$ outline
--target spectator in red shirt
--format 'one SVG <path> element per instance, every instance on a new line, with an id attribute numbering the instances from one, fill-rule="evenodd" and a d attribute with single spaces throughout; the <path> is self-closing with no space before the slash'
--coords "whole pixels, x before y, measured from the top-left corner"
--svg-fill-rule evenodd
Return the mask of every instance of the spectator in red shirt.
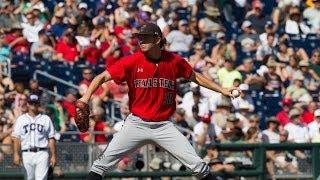
<path id="1" fill-rule="evenodd" d="M 5 36 L 5 43 L 10 47 L 12 52 L 15 54 L 29 54 L 29 45 L 27 40 L 24 36 L 23 38 L 22 29 L 23 28 L 19 25 L 21 24 L 14 24 L 12 28 L 11 27 L 11 32 Z"/>
<path id="2" fill-rule="evenodd" d="M 93 107 L 101 105 L 102 101 L 107 101 L 108 99 L 107 93 L 108 95 L 108 89 L 106 84 L 101 85 L 103 86 L 98 87 L 98 88 L 94 93 L 91 99 Z M 89 68 L 84 68 L 82 74 L 83 79 L 79 84 L 79 94 L 82 95 L 86 92 L 89 86 L 93 79 L 94 75 L 91 69 Z"/>
<path id="3" fill-rule="evenodd" d="M 76 109 L 74 105 L 74 103 L 77 99 L 77 91 L 73 89 L 72 90 L 71 88 L 66 91 L 65 99 L 62 101 L 62 105 L 63 109 L 65 109 L 68 113 L 68 118 L 71 119 L 69 118 L 73 119 L 75 117 L 76 113 Z"/>
<path id="4" fill-rule="evenodd" d="M 123 55 L 120 47 L 119 47 L 115 49 L 114 50 L 105 60 L 105 63 L 106 67 L 109 67 L 114 64 L 123 57 Z"/>
<path id="5" fill-rule="evenodd" d="M 303 112 L 301 116 L 301 122 L 305 124 L 306 125 L 307 125 L 315 119 L 314 114 L 314 113 L 317 108 L 317 104 L 315 102 L 311 102 Z"/>
<path id="6" fill-rule="evenodd" d="M 126 44 L 121 47 L 121 51 L 124 57 L 125 56 L 130 55 L 136 52 L 139 48 L 139 43 L 137 39 L 133 38 L 131 38 Z"/>
<path id="7" fill-rule="evenodd" d="M 289 99 L 285 98 L 284 100 L 283 98 L 282 105 L 282 109 L 281 111 L 277 113 L 276 117 L 280 123 L 282 127 L 283 126 L 284 126 L 290 122 L 290 119 L 288 115 L 289 112 L 292 107 L 292 103 L 291 99 Z"/>
<path id="8" fill-rule="evenodd" d="M 121 44 L 125 44 L 127 39 L 129 39 L 132 35 L 131 29 L 129 25 L 127 20 L 120 20 L 122 21 L 118 21 L 114 28 L 114 32 L 118 39 L 119 39 L 119 43 Z"/>
<path id="9" fill-rule="evenodd" d="M 118 40 L 117 39 L 114 33 L 109 33 L 107 37 L 106 35 L 106 39 L 105 41 L 101 43 L 100 49 L 102 58 L 106 61 L 107 61 L 108 57 L 111 56 L 114 51 L 119 48 Z"/>
<path id="10" fill-rule="evenodd" d="M 79 57 L 78 58 L 79 52 L 79 47 L 72 29 L 67 29 L 62 37 L 56 45 L 55 49 L 57 54 L 58 59 L 64 61 L 68 61 L 66 62 L 72 63 L 76 61 L 78 61 Z"/>
<path id="11" fill-rule="evenodd" d="M 87 61 L 94 65 L 98 65 L 97 64 L 101 55 L 101 51 L 97 48 L 96 43 L 96 41 L 94 40 L 90 40 L 90 42 L 89 46 L 85 48 L 82 52 L 81 56 Z"/>
<path id="12" fill-rule="evenodd" d="M 95 143 L 105 144 L 108 141 L 107 136 L 114 132 L 109 126 L 108 127 L 104 121 L 105 119 L 105 112 L 102 107 L 97 107 L 92 110 L 92 115 L 90 115 L 90 117 L 93 121 L 94 127 L 94 131 L 97 132 L 104 132 L 104 134 L 97 134 L 93 137 L 95 137 Z"/>
<path id="13" fill-rule="evenodd" d="M 108 126 L 106 124 L 104 120 L 105 115 L 105 111 L 100 107 L 96 107 L 92 109 L 92 113 L 90 116 L 90 128 L 89 132 L 83 133 L 80 136 L 81 140 L 85 142 L 92 142 L 92 141 L 94 137 L 94 143 L 102 144 L 106 144 L 108 141 L 108 140 L 107 136 L 114 132 L 114 130 Z M 97 134 L 90 133 L 90 131 L 92 131 Z"/>

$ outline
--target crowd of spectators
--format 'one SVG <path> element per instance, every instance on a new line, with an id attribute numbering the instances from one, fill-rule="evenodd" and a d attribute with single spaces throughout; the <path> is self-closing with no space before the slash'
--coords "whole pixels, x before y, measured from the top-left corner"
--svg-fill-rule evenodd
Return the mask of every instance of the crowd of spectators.
<path id="1" fill-rule="evenodd" d="M 112 124 L 105 116 L 105 105 L 112 100 L 121 102 L 121 112 L 122 118 L 129 114 L 127 102 L 127 87 L 125 83 L 118 85 L 112 81 L 104 84 L 95 92 L 91 100 L 92 111 L 90 129 L 108 135 L 86 133 L 77 135 L 74 123 L 75 112 L 74 101 L 86 91 L 95 74 L 93 70 L 97 65 L 110 66 L 121 58 L 139 50 L 139 43 L 132 35 L 140 27 L 149 21 L 158 24 L 167 40 L 165 49 L 180 54 L 198 72 L 226 88 L 237 87 L 243 92 L 240 97 L 230 100 L 217 93 L 183 80 L 178 80 L 177 110 L 171 119 L 178 125 L 188 130 L 183 133 L 192 141 L 191 133 L 195 135 L 194 139 L 199 152 L 203 149 L 205 158 L 214 171 L 232 171 L 238 167 L 225 158 L 240 156 L 229 152 L 222 153 L 217 151 L 218 143 L 243 142 L 247 143 L 320 142 L 320 106 L 319 102 L 320 58 L 320 0 L 314 0 L 188 0 L 121 0 L 117 1 L 111 0 L 80 1 L 74 0 L 56 1 L 24 0 L 18 1 L 0 0 L 0 112 L 1 116 L 0 127 L 0 143 L 11 144 L 10 134 L 16 117 L 26 111 L 26 95 L 31 92 L 41 96 L 42 110 L 52 118 L 57 132 L 56 139 L 62 142 L 94 142 L 102 144 L 100 148 L 112 138 L 112 134 L 121 128 L 122 121 Z M 14 81 L 4 73 L 7 60 L 12 60 L 18 57 L 26 61 L 43 63 L 62 62 L 71 66 L 79 62 L 85 62 L 88 66 L 82 69 L 82 73 L 76 74 L 81 81 L 76 82 L 80 89 L 67 89 L 61 97 L 53 97 L 41 89 L 37 80 L 32 79 L 27 82 Z M 307 158 L 308 154 L 302 151 L 287 152 L 269 151 L 267 155 L 268 161 L 267 165 L 270 175 L 274 174 L 276 170 L 286 172 L 299 173 L 298 160 Z M 10 154 L 10 148 L 1 148 L 0 162 L 4 154 Z M 251 158 L 252 152 L 243 152 L 246 157 Z"/>

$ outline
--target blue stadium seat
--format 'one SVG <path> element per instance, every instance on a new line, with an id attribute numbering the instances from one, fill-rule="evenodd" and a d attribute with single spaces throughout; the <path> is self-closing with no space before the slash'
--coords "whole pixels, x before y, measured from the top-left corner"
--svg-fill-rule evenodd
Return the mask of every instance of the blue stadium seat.
<path id="1" fill-rule="evenodd" d="M 270 14 L 272 13 L 274 8 L 277 7 L 278 3 L 277 0 L 262 0 L 262 1 L 264 5 L 263 12 L 266 14 Z"/>
<path id="2" fill-rule="evenodd" d="M 41 70 L 42 69 L 42 65 L 40 61 L 29 61 L 28 64 L 31 68 L 32 69 L 37 70 Z"/>
<path id="3" fill-rule="evenodd" d="M 12 80 L 16 82 L 24 82 L 29 81 L 29 80 L 31 77 L 33 73 L 33 71 L 30 67 L 29 65 L 21 64 L 23 65 L 18 65 L 15 67 L 11 69 Z"/>
<path id="4" fill-rule="evenodd" d="M 316 34 L 308 34 L 307 37 L 307 39 L 312 40 L 316 40 L 320 39 L 320 36 Z"/>
<path id="5" fill-rule="evenodd" d="M 17 55 L 19 54 L 14 54 L 12 57 L 11 63 L 13 64 L 17 64 L 22 65 L 28 62 L 29 60 L 29 56 L 27 55 L 21 54 Z"/>
<path id="6" fill-rule="evenodd" d="M 43 0 L 42 2 L 44 3 L 45 7 L 47 7 L 50 12 L 53 13 L 54 12 L 54 8 L 57 3 L 59 3 L 59 1 L 53 0 Z M 64 2 L 62 1 L 60 0 L 60 2 Z"/>
<path id="7" fill-rule="evenodd" d="M 69 66 L 52 66 L 53 68 L 49 71 L 49 75 L 50 74 L 57 77 L 67 81 L 71 80 L 72 76 L 71 78 L 71 73 L 72 71 Z"/>
<path id="8" fill-rule="evenodd" d="M 99 74 L 103 72 L 103 70 L 104 72 L 106 68 L 105 65 L 97 65 L 94 72 L 96 73 L 94 74 Z"/>
<path id="9" fill-rule="evenodd" d="M 263 104 L 265 109 L 265 114 L 267 117 L 274 116 L 281 110 L 281 107 L 279 103 L 280 103 L 282 99 L 280 94 L 280 96 L 276 97 L 272 97 L 264 96 L 263 100 Z"/>
<path id="10" fill-rule="evenodd" d="M 230 23 L 226 21 L 222 23 L 224 24 L 223 25 L 226 29 L 226 40 L 228 41 L 232 39 L 232 38 L 236 38 L 238 34 L 239 35 L 241 33 L 241 29 L 239 28 L 237 23 L 236 22 Z"/>

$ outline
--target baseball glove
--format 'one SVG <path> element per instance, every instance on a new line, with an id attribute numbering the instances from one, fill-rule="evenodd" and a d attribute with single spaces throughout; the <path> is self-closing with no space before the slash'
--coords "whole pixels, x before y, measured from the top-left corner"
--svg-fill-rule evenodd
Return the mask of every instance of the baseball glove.
<path id="1" fill-rule="evenodd" d="M 75 102 L 76 110 L 75 122 L 80 132 L 84 132 L 88 131 L 89 127 L 89 120 L 90 110 L 88 104 L 85 103 L 79 100 L 78 100 Z"/>

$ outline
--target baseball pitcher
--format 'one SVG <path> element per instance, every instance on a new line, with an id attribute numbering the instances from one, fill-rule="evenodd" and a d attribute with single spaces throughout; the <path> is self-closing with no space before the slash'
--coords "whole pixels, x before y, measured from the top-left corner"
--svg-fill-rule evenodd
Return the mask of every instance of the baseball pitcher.
<path id="1" fill-rule="evenodd" d="M 139 39 L 140 50 L 132 55 L 124 57 L 113 65 L 107 68 L 107 70 L 95 77 L 83 97 L 76 102 L 77 110 L 76 122 L 80 131 L 87 131 L 89 124 L 88 120 L 89 112 L 89 108 L 87 104 L 94 91 L 103 83 L 112 79 L 119 84 L 126 81 L 129 87 L 129 106 L 131 114 L 127 117 L 121 130 L 115 134 L 112 140 L 104 152 L 93 164 L 90 172 L 87 177 L 88 180 L 100 180 L 106 172 L 116 165 L 120 161 L 122 157 L 142 146 L 151 142 L 156 144 L 163 148 L 176 158 L 187 167 L 193 171 L 194 175 L 201 179 L 211 180 L 216 179 L 210 172 L 209 166 L 198 156 L 193 148 L 186 138 L 177 130 L 169 119 L 175 111 L 176 107 L 176 79 L 181 78 L 185 78 L 214 91 L 219 92 L 228 97 L 232 97 L 231 89 L 226 89 L 221 87 L 193 70 L 186 60 L 176 54 L 163 50 L 166 41 L 159 27 L 151 22 L 141 27 L 138 33 L 134 35 Z"/>

